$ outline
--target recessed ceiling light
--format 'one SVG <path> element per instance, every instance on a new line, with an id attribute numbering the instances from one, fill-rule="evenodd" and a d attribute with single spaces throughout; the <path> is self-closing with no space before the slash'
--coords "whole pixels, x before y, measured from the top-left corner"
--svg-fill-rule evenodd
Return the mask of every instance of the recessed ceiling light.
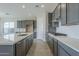
<path id="1" fill-rule="evenodd" d="M 35 5 L 35 7 L 39 7 L 39 5 Z"/>
<path id="2" fill-rule="evenodd" d="M 41 5 L 42 8 L 46 7 L 44 6 L 46 5 Z"/>
<path id="3" fill-rule="evenodd" d="M 25 5 L 22 5 L 22 8 L 26 8 Z"/>

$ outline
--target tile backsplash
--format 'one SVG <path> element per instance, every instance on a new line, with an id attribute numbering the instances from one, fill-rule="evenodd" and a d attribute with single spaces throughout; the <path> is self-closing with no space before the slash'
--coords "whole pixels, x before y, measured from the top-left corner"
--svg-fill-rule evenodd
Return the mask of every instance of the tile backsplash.
<path id="1" fill-rule="evenodd" d="M 79 39 L 79 25 L 73 25 L 71 26 L 61 26 L 57 27 L 57 32 L 66 34 L 70 37 L 74 38 Z"/>

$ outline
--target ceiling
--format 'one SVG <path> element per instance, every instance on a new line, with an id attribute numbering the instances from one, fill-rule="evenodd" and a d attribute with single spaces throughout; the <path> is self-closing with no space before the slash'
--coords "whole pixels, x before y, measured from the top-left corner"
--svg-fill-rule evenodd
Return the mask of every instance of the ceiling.
<path id="1" fill-rule="evenodd" d="M 32 19 L 36 17 L 36 15 L 41 14 L 43 12 L 52 12 L 55 8 L 57 4 L 58 3 L 0 3 L 0 17 L 19 17 L 23 18 Z M 22 8 L 23 5 L 24 8 Z M 42 6 L 42 7 L 41 8 L 41 6 Z"/>

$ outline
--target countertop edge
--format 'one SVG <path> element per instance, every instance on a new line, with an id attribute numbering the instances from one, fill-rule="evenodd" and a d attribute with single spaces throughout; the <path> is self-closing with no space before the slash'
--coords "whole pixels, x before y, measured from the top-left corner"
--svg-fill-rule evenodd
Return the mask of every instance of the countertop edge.
<path id="1" fill-rule="evenodd" d="M 8 42 L 4 43 L 0 43 L 0 45 L 13 45 L 25 38 L 33 34 L 34 33 L 31 33 L 29 34 L 23 38 L 19 40 L 15 41 L 8 43 L 10 42 L 6 43 Z"/>

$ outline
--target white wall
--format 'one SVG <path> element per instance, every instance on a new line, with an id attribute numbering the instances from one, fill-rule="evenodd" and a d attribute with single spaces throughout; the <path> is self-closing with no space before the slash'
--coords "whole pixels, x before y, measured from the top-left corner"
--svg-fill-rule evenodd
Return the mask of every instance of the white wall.
<path id="1" fill-rule="evenodd" d="M 45 41 L 46 28 L 46 13 L 42 13 L 38 15 L 37 18 L 37 39 L 41 39 L 41 40 Z"/>
<path id="2" fill-rule="evenodd" d="M 70 37 L 74 38 L 79 39 L 79 25 L 74 25 L 70 26 L 60 26 L 57 28 L 57 32 L 64 33 L 68 35 Z"/>

